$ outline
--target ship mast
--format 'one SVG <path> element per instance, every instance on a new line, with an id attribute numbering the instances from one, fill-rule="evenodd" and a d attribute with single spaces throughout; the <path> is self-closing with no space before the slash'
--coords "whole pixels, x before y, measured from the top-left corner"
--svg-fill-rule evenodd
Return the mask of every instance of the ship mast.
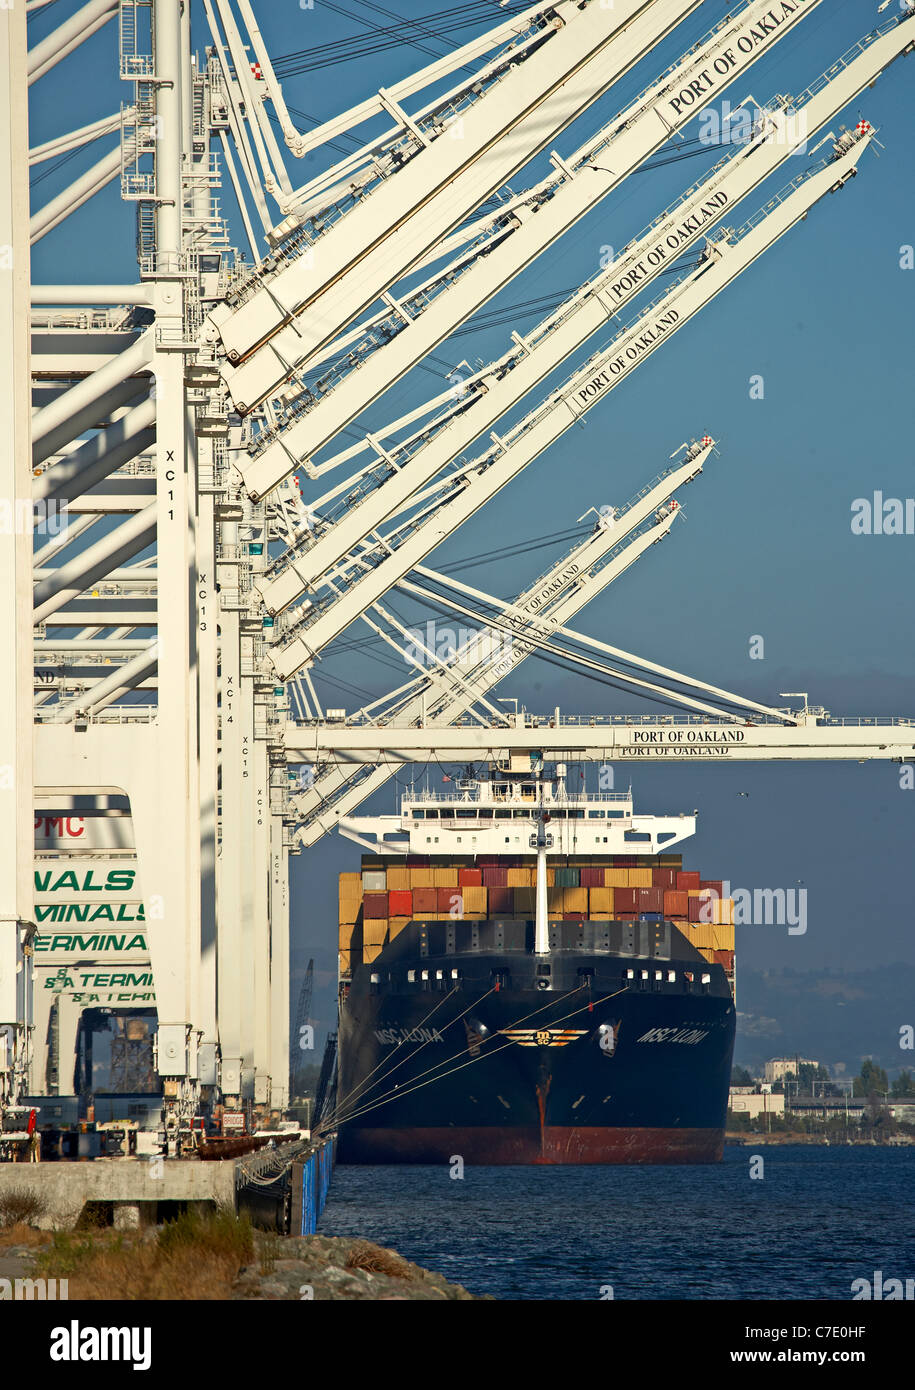
<path id="1" fill-rule="evenodd" d="M 539 768 L 537 772 L 538 801 L 537 830 L 530 835 L 529 845 L 537 851 L 535 910 L 535 954 L 540 955 L 549 955 L 548 899 L 547 868 L 546 860 L 547 850 L 553 846 L 553 836 L 545 830 L 550 817 L 548 811 L 544 808 L 542 774 Z M 559 768 L 556 772 L 561 773 L 563 769 Z"/>

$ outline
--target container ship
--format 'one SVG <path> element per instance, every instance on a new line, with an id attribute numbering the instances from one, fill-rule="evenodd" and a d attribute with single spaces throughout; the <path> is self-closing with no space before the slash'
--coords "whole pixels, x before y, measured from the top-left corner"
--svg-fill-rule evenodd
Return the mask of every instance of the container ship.
<path id="1" fill-rule="evenodd" d="M 669 848 L 695 833 L 696 817 L 636 815 L 631 794 L 569 791 L 564 764 L 548 774 L 525 757 L 523 769 L 503 763 L 453 781 L 447 793 L 413 790 L 402 797 L 400 815 L 340 817 L 340 831 L 367 849 L 360 873 L 340 874 L 338 1080 L 333 1122 L 339 1133 L 339 1161 L 353 1163 L 447 1163 L 457 1157 L 474 1164 L 702 1163 L 721 1159 L 735 1031 L 733 906 L 720 881 L 704 879 Z"/>

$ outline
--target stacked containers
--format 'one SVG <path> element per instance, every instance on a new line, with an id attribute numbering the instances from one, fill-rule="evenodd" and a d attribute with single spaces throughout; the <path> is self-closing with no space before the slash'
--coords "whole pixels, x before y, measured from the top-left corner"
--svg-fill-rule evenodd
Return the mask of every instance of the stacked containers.
<path id="1" fill-rule="evenodd" d="M 443 920 L 454 917 L 476 920 L 492 917 L 531 920 L 535 914 L 536 861 L 529 855 L 524 860 L 482 855 L 476 860 L 433 862 L 422 856 L 392 859 L 364 855 L 361 872 L 339 875 L 339 969 L 346 976 L 360 963 L 370 963 L 410 920 Z M 552 919 L 585 920 L 671 919 L 705 957 L 725 966 L 733 975 L 734 954 L 733 901 L 722 897 L 722 880 L 702 880 L 698 871 L 682 869 L 679 854 L 655 857 L 616 856 L 548 867 L 548 911 Z"/>

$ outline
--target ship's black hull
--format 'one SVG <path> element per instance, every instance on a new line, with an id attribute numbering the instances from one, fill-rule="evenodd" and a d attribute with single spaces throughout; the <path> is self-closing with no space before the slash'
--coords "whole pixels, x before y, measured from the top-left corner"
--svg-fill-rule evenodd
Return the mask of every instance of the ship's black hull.
<path id="1" fill-rule="evenodd" d="M 339 1046 L 340 1161 L 352 1163 L 448 1163 L 457 1156 L 472 1164 L 623 1163 L 703 1163 L 721 1158 L 735 1028 L 735 1008 L 723 969 L 703 961 L 675 929 L 653 930 L 648 952 L 637 955 L 568 950 L 553 955 L 546 989 L 533 954 L 486 950 L 433 953 L 420 954 L 412 942 L 408 939 L 385 949 L 371 967 L 358 970 L 341 1008 Z M 659 939 L 664 959 L 654 953 Z"/>

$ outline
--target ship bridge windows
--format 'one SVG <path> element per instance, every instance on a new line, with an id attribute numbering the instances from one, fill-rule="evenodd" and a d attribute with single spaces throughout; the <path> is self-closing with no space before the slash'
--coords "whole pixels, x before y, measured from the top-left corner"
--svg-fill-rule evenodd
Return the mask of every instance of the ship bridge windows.
<path id="1" fill-rule="evenodd" d="M 526 820 L 530 819 L 529 812 L 523 809 L 516 809 L 512 812 L 513 818 Z"/>
<path id="2" fill-rule="evenodd" d="M 675 832 L 662 832 L 657 835 L 657 841 L 659 845 L 670 841 L 676 838 Z"/>
<path id="3" fill-rule="evenodd" d="M 588 813 L 588 819 L 604 819 L 608 813 L 603 810 L 590 810 Z"/>
<path id="4" fill-rule="evenodd" d="M 495 819 L 511 819 L 512 813 L 510 809 L 497 809 L 495 812 Z"/>
<path id="5" fill-rule="evenodd" d="M 627 842 L 650 842 L 652 837 L 650 832 L 639 832 L 632 830 L 628 830 L 624 832 L 624 840 Z"/>

